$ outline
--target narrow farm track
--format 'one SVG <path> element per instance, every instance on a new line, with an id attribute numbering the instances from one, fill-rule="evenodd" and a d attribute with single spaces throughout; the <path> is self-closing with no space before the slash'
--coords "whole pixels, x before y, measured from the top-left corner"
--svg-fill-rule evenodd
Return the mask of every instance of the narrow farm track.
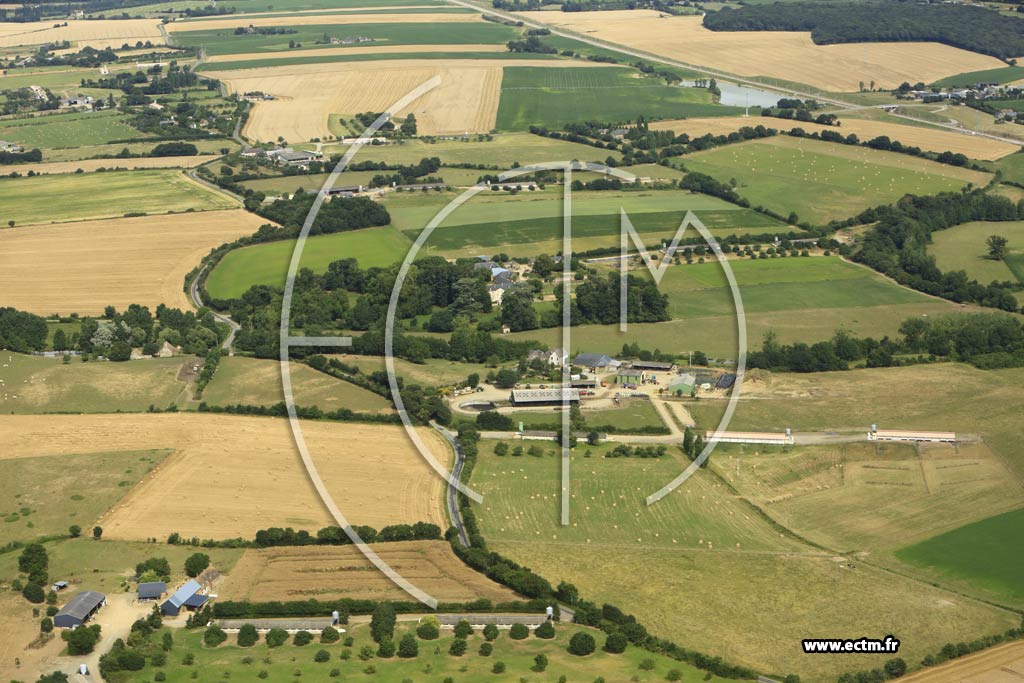
<path id="1" fill-rule="evenodd" d="M 446 503 L 451 524 L 456 528 L 459 534 L 460 541 L 464 547 L 470 547 L 469 539 L 462 520 L 458 502 L 458 489 L 450 482 L 446 489 Z M 460 481 L 465 463 L 465 457 L 464 452 L 452 433 L 442 426 L 432 421 L 431 426 L 443 436 L 451 446 L 455 454 L 455 460 L 451 473 L 452 481 Z"/>
<path id="2" fill-rule="evenodd" d="M 229 356 L 234 356 L 233 342 L 241 328 L 238 324 L 229 317 L 211 309 L 211 313 L 218 322 L 225 324 L 229 326 L 229 333 L 222 345 L 222 348 L 228 351 Z M 208 266 L 204 265 L 193 279 L 189 286 L 189 294 L 193 304 L 198 309 L 203 308 L 205 304 L 203 303 L 198 286 L 200 278 Z"/>

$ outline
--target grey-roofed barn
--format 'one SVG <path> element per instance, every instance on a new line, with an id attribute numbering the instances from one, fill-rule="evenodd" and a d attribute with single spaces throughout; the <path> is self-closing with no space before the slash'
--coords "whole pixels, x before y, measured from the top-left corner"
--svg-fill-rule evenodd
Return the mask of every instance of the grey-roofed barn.
<path id="1" fill-rule="evenodd" d="M 177 616 L 182 607 L 194 607 L 194 604 L 189 604 L 189 601 L 200 591 L 201 587 L 198 581 L 192 579 L 184 584 L 161 605 L 161 610 L 163 614 L 171 616 Z"/>
<path id="2" fill-rule="evenodd" d="M 138 584 L 137 594 L 139 600 L 152 600 L 159 599 L 166 591 L 166 582 L 143 582 Z"/>
<path id="3" fill-rule="evenodd" d="M 578 402 L 580 399 L 578 390 L 573 388 L 555 388 L 551 389 L 538 389 L 534 390 L 522 389 L 513 389 L 510 398 L 512 403 L 516 405 L 522 405 L 526 404 L 533 405 L 560 404 L 566 401 L 571 402 Z"/>
<path id="4" fill-rule="evenodd" d="M 76 593 L 67 604 L 53 617 L 54 626 L 65 628 L 74 628 L 81 625 L 94 615 L 106 602 L 106 596 L 96 591 L 89 590 Z"/>
<path id="5" fill-rule="evenodd" d="M 573 360 L 573 365 L 594 369 L 608 367 L 612 361 L 611 357 L 605 354 L 589 353 L 579 353 Z"/>

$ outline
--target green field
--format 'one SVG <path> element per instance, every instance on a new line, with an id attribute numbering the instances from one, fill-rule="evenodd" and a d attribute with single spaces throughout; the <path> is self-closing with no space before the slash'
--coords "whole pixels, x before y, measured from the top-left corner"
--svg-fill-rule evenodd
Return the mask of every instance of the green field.
<path id="1" fill-rule="evenodd" d="M 12 219 L 19 225 L 119 217 L 129 213 L 146 213 L 159 214 L 192 210 L 202 211 L 235 208 L 239 203 L 231 196 L 204 188 L 180 172 L 172 170 L 140 170 L 97 173 L 48 175 L 16 178 L 0 178 L 0 188 L 6 199 L 0 217 L 4 223 Z"/>
<path id="2" fill-rule="evenodd" d="M 394 358 L 396 374 L 408 382 L 434 386 L 462 384 L 470 374 L 475 373 L 481 376 L 487 375 L 488 367 L 482 365 L 439 359 L 427 359 L 422 365 L 398 358 Z M 348 365 L 357 366 L 364 375 L 386 370 L 384 357 L 375 357 L 347 355 L 336 357 Z"/>
<path id="3" fill-rule="evenodd" d="M 57 459 L 51 456 L 5 459 L 0 461 L 0 544 L 31 540 L 42 536 L 67 533 L 70 525 L 75 524 L 89 533 L 95 521 L 121 498 L 144 476 L 162 461 L 171 451 L 90 452 L 76 455 L 62 455 Z M 83 444 L 83 449 L 102 448 L 102 444 Z"/>
<path id="4" fill-rule="evenodd" d="M 745 311 L 754 314 L 791 310 L 805 310 L 811 316 L 814 309 L 836 309 L 924 303 L 929 300 L 925 295 L 899 286 L 860 266 L 832 257 L 784 257 L 786 258 L 732 260 L 730 264 L 738 284 Z M 733 298 L 721 266 L 714 262 L 669 267 L 660 284 L 660 291 L 669 295 L 669 308 L 673 318 L 690 318 L 733 314 L 735 310 Z"/>
<path id="5" fill-rule="evenodd" d="M 1018 152 L 1002 158 L 992 164 L 993 169 L 998 169 L 1002 172 L 1004 180 L 1019 183 L 1024 183 L 1024 152 Z"/>
<path id="6" fill-rule="evenodd" d="M 944 363 L 900 368 L 867 369 L 845 372 L 819 373 L 812 375 L 774 374 L 768 379 L 744 387 L 745 392 L 758 395 L 759 400 L 741 401 L 731 424 L 731 429 L 775 431 L 785 426 L 798 430 L 817 431 L 821 430 L 860 431 L 875 422 L 880 428 L 941 430 L 981 436 L 986 444 L 1020 477 L 1024 477 L 1024 451 L 1020 449 L 1018 408 L 1024 401 L 1024 369 L 982 371 L 966 365 Z M 691 412 L 700 425 L 712 424 L 722 414 L 722 402 L 703 401 L 691 407 Z M 913 387 L 914 391 L 891 391 L 896 386 Z"/>
<path id="7" fill-rule="evenodd" d="M 279 362 L 235 356 L 222 359 L 214 377 L 204 390 L 202 400 L 211 405 L 245 404 L 250 405 L 272 405 L 284 401 Z M 345 408 L 358 412 L 387 412 L 391 410 L 391 404 L 387 399 L 356 385 L 336 379 L 298 363 L 291 363 L 291 379 L 295 404 L 302 406 L 317 406 L 326 411 Z"/>
<path id="8" fill-rule="evenodd" d="M 972 585 L 1018 606 L 1024 604 L 1024 574 L 1019 570 L 1024 564 L 1024 545 L 1020 541 L 1024 531 L 1024 508 L 973 523 L 897 551 L 896 556 L 907 562 L 939 573 L 948 580 Z"/>
<path id="9" fill-rule="evenodd" d="M 590 121 L 625 122 L 644 117 L 649 120 L 700 116 L 733 115 L 743 112 L 741 108 L 720 106 L 713 103 L 711 94 L 705 89 L 669 86 L 659 77 L 642 77 L 633 69 L 617 67 L 600 68 L 574 67 L 555 69 L 540 67 L 506 67 L 504 71 L 496 128 L 509 131 L 524 130 L 532 125 L 545 126 L 555 129 L 564 128 L 568 123 Z"/>
<path id="10" fill-rule="evenodd" d="M 194 655 L 194 665 L 168 667 L 165 672 L 169 683 L 190 681 L 192 672 L 201 671 L 210 678 L 240 680 L 256 679 L 259 671 L 267 671 L 268 680 L 276 681 L 300 677 L 304 680 L 329 680 L 328 671 L 336 670 L 342 681 L 359 680 L 375 683 L 396 683 L 415 680 L 493 681 L 497 683 L 516 681 L 557 680 L 561 675 L 572 681 L 590 681 L 601 675 L 609 681 L 663 682 L 670 670 L 676 670 L 684 683 L 722 680 L 686 664 L 630 646 L 622 655 L 603 653 L 604 633 L 571 624 L 557 624 L 555 639 L 544 640 L 532 636 L 522 641 L 513 641 L 505 629 L 493 644 L 493 654 L 483 657 L 477 652 L 484 639 L 478 631 L 469 638 L 466 654 L 457 657 L 447 654 L 453 633 L 443 630 L 440 640 L 419 642 L 419 655 L 413 659 L 373 657 L 363 662 L 357 655 L 366 644 L 377 651 L 366 624 L 346 626 L 346 633 L 355 639 L 351 648 L 342 644 L 322 645 L 317 640 L 301 648 L 290 641 L 279 648 L 268 648 L 263 638 L 254 646 L 242 649 L 235 644 L 235 636 L 229 636 L 227 643 L 214 649 L 202 646 L 203 630 L 172 629 L 175 645 L 169 662 L 186 653 Z M 597 643 L 597 652 L 586 657 L 576 657 L 565 651 L 571 636 L 582 629 L 591 633 Z M 150 682 L 153 677 L 153 668 L 149 666 L 137 672 L 119 674 L 118 682 Z M 549 660 L 545 674 L 533 673 L 534 657 L 542 652 Z M 416 624 L 400 622 L 395 630 L 395 641 Z M 330 654 L 329 662 L 314 662 L 314 655 L 322 648 Z M 491 669 L 498 660 L 506 665 L 505 674 L 494 674 Z M 640 667 L 644 660 L 650 660 L 649 668 Z M 159 643 L 161 635 L 157 633 L 152 642 Z"/>
<path id="11" fill-rule="evenodd" d="M 1009 222 L 973 222 L 959 225 L 932 233 L 932 243 L 928 248 L 928 253 L 934 257 L 939 268 L 945 271 L 964 270 L 970 278 L 977 279 L 982 285 L 994 281 L 1016 281 L 1019 276 L 1012 268 L 1011 263 L 1017 257 L 1024 253 L 1024 222 L 1013 221 Z M 1008 239 L 1008 246 L 1011 252 L 1010 257 L 1003 262 L 987 258 L 987 251 L 986 239 L 992 235 L 1000 235 Z"/>
<path id="12" fill-rule="evenodd" d="M 869 207 L 892 202 L 906 194 L 929 195 L 944 191 L 957 191 L 968 183 L 983 184 L 989 179 L 988 175 L 911 156 L 807 139 L 778 136 L 728 146 L 686 156 L 680 162 L 689 170 L 709 174 L 724 182 L 736 179 L 738 193 L 756 206 L 763 206 L 784 215 L 795 212 L 801 220 L 816 224 L 848 218 Z"/>
<path id="13" fill-rule="evenodd" d="M 126 149 L 133 154 L 147 154 L 156 146 L 157 142 L 118 143 L 46 150 L 44 157 L 45 162 L 70 161 L 113 156 Z M 219 139 L 201 140 L 188 141 L 197 147 L 199 154 L 218 154 L 230 152 L 238 149 L 237 143 L 229 139 Z M 119 160 L 111 158 L 110 166 L 115 167 L 119 164 Z"/>
<path id="14" fill-rule="evenodd" d="M 374 7 L 386 8 L 390 6 L 403 6 L 418 5 L 426 7 L 440 5 L 437 0 L 277 0 L 238 0 L 231 5 L 239 13 L 260 13 L 272 11 L 308 11 L 336 9 L 341 10 Z M 207 6 L 206 0 L 173 0 L 173 1 L 130 7 L 131 16 L 142 15 L 165 15 L 167 10 L 181 12 L 188 8 L 198 8 Z M 119 8 L 102 12 L 89 13 L 95 16 L 107 16 L 118 17 L 126 10 Z"/>
<path id="15" fill-rule="evenodd" d="M 186 358 L 150 359 L 120 363 L 97 361 L 83 363 L 75 357 L 66 365 L 56 358 L 44 358 L 3 352 L 0 356 L 0 413 L 52 413 L 143 412 L 151 405 L 162 409 L 174 404 L 185 388 L 185 383 L 177 380 L 178 372 Z"/>
<path id="16" fill-rule="evenodd" d="M 629 400 L 623 404 L 614 408 L 594 410 L 583 409 L 583 415 L 587 423 L 587 428 L 614 426 L 614 433 L 627 433 L 636 432 L 655 427 L 662 428 L 666 426 L 649 400 Z M 541 429 L 554 430 L 561 427 L 563 414 L 560 408 L 544 410 L 521 410 L 505 413 L 516 422 L 523 422 L 525 429 Z"/>
<path id="17" fill-rule="evenodd" d="M 643 553 L 654 548 L 683 548 L 738 549 L 750 551 L 800 551 L 802 544 L 773 530 L 748 504 L 727 492 L 712 474 L 701 471 L 683 487 L 653 507 L 645 505 L 645 497 L 673 479 L 688 463 L 677 447 L 670 447 L 662 458 L 605 458 L 616 444 L 579 445 L 573 450 L 571 469 L 571 527 L 559 525 L 559 481 L 560 459 L 556 442 L 522 442 L 524 449 L 536 444 L 544 450 L 544 455 L 496 456 L 492 449 L 497 442 L 483 441 L 472 478 L 472 486 L 486 498 L 476 509 L 484 536 L 493 544 L 555 540 L 568 545 L 619 546 Z"/>
<path id="18" fill-rule="evenodd" d="M 43 116 L 0 121 L 0 139 L 16 142 L 27 148 L 66 148 L 102 144 L 117 140 L 140 138 L 147 136 L 128 124 L 130 117 L 115 111 L 56 114 Z M 44 155 L 44 160 L 51 160 L 49 155 Z"/>
<path id="19" fill-rule="evenodd" d="M 372 160 L 396 164 L 415 164 L 425 157 L 439 157 L 443 163 L 457 164 L 461 163 L 494 165 L 501 170 L 509 169 L 515 164 L 525 165 L 556 160 L 568 161 L 572 159 L 602 161 L 608 156 L 607 152 L 586 145 L 536 136 L 528 133 L 508 133 L 495 135 L 489 140 L 474 138 L 467 140 L 410 140 L 399 143 L 380 146 L 365 146 L 358 154 L 354 161 Z"/>
<path id="20" fill-rule="evenodd" d="M 510 27 L 490 22 L 444 22 L 430 23 L 427 31 L 425 23 L 378 23 L 301 25 L 290 27 L 295 33 L 275 35 L 236 35 L 229 29 L 202 29 L 202 21 L 188 24 L 197 30 L 179 31 L 174 33 L 175 44 L 182 47 L 203 47 L 209 56 L 220 55 L 289 51 L 301 56 L 301 50 L 324 48 L 323 44 L 315 44 L 325 35 L 340 39 L 355 36 L 365 36 L 389 45 L 435 45 L 502 44 L 518 37 L 518 32 Z M 289 41 L 301 42 L 304 47 L 288 49 Z M 239 19 L 239 27 L 244 25 L 244 19 Z M 282 26 L 287 27 L 287 20 L 282 20 Z"/>
<path id="21" fill-rule="evenodd" d="M 347 258 L 356 258 L 364 268 L 388 266 L 401 261 L 411 244 L 402 234 L 389 227 L 382 227 L 310 237 L 306 242 L 300 266 L 310 268 L 316 272 L 324 272 L 331 262 Z M 209 275 L 206 282 L 207 291 L 215 298 L 234 298 L 240 296 L 252 285 L 261 284 L 283 287 L 295 242 L 288 240 L 252 246 L 234 250 L 225 255 Z"/>
<path id="22" fill-rule="evenodd" d="M 1014 66 L 1008 66 L 999 68 L 970 72 L 966 72 L 947 77 L 936 81 L 934 85 L 940 87 L 947 87 L 970 86 L 980 83 L 1007 83 L 1024 78 L 1024 67 Z"/>
<path id="23" fill-rule="evenodd" d="M 778 679 L 791 671 L 808 683 L 833 683 L 841 673 L 878 668 L 887 658 L 876 654 L 845 654 L 841 656 L 803 656 L 799 641 L 814 634 L 855 633 L 877 638 L 893 632 L 901 639 L 900 655 L 914 669 L 925 655 L 937 652 L 945 643 L 969 642 L 983 634 L 1001 633 L 1020 624 L 1020 614 L 1002 610 L 854 561 L 842 561 L 839 557 L 793 553 L 760 553 L 716 548 L 712 551 L 667 547 L 638 549 L 636 543 L 565 544 L 560 533 L 558 541 L 540 536 L 521 542 L 489 542 L 490 548 L 533 569 L 555 583 L 562 580 L 574 583 L 588 600 L 611 603 L 636 616 L 655 635 L 668 638 L 688 648 L 720 656 L 726 661 L 749 665 Z"/>

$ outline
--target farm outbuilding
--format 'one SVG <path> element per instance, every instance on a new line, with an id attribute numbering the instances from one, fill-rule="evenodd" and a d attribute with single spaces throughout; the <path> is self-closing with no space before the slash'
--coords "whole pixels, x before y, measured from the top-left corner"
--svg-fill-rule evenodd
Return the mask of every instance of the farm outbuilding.
<path id="1" fill-rule="evenodd" d="M 788 431 L 781 433 L 753 432 L 733 432 L 725 431 L 717 433 L 713 431 L 706 431 L 705 438 L 709 441 L 715 441 L 723 443 L 737 443 L 783 445 L 791 445 L 795 442 L 790 432 Z"/>
<path id="2" fill-rule="evenodd" d="M 199 592 L 203 586 L 197 581 L 193 579 L 184 584 L 161 605 L 161 611 L 164 615 L 171 616 L 177 616 L 183 608 L 195 610 L 201 607 L 209 600 L 209 596 L 200 594 Z"/>
<path id="3" fill-rule="evenodd" d="M 106 596 L 96 591 L 89 590 L 76 593 L 67 604 L 57 612 L 53 619 L 54 626 L 63 628 L 75 628 L 82 625 L 92 617 L 106 602 Z"/>
<path id="4" fill-rule="evenodd" d="M 650 371 L 661 372 L 667 372 L 672 370 L 675 366 L 675 364 L 671 362 L 664 362 L 650 361 L 636 360 L 631 363 L 631 368 Z"/>
<path id="5" fill-rule="evenodd" d="M 556 388 L 552 389 L 513 389 L 509 400 L 516 406 L 527 405 L 533 406 L 542 405 L 560 405 L 566 402 L 579 402 L 580 398 L 579 391 L 573 388 Z"/>
<path id="6" fill-rule="evenodd" d="M 616 382 L 620 384 L 638 384 L 647 380 L 647 373 L 645 370 L 636 368 L 623 368 L 618 371 L 616 375 Z"/>
<path id="7" fill-rule="evenodd" d="M 956 434 L 952 432 L 920 431 L 888 430 L 878 430 L 874 429 L 869 432 L 868 436 L 869 440 L 892 441 L 927 442 L 946 443 L 955 443 L 957 440 Z"/>
<path id="8" fill-rule="evenodd" d="M 137 593 L 139 601 L 150 600 L 156 600 L 162 597 L 166 591 L 166 582 L 142 582 L 138 584 Z"/>

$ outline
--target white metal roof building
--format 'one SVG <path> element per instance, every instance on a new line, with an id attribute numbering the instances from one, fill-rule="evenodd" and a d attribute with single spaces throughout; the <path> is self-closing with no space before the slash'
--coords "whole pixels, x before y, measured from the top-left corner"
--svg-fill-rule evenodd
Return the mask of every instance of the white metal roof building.
<path id="1" fill-rule="evenodd" d="M 580 398 L 579 391 L 574 388 L 554 388 L 550 389 L 512 389 L 510 400 L 515 405 L 529 405 L 560 404 L 566 402 L 578 402 Z"/>
<path id="2" fill-rule="evenodd" d="M 713 431 L 707 431 L 704 437 L 709 441 L 716 441 L 722 443 L 740 443 L 759 444 L 792 445 L 794 440 L 791 434 L 787 432 L 778 433 L 758 432 L 735 432 L 725 431 L 717 434 Z"/>
<path id="3" fill-rule="evenodd" d="M 873 430 L 868 433 L 868 440 L 889 441 L 936 442 L 949 443 L 955 443 L 957 439 L 955 432 L 919 431 L 895 430 Z"/>

